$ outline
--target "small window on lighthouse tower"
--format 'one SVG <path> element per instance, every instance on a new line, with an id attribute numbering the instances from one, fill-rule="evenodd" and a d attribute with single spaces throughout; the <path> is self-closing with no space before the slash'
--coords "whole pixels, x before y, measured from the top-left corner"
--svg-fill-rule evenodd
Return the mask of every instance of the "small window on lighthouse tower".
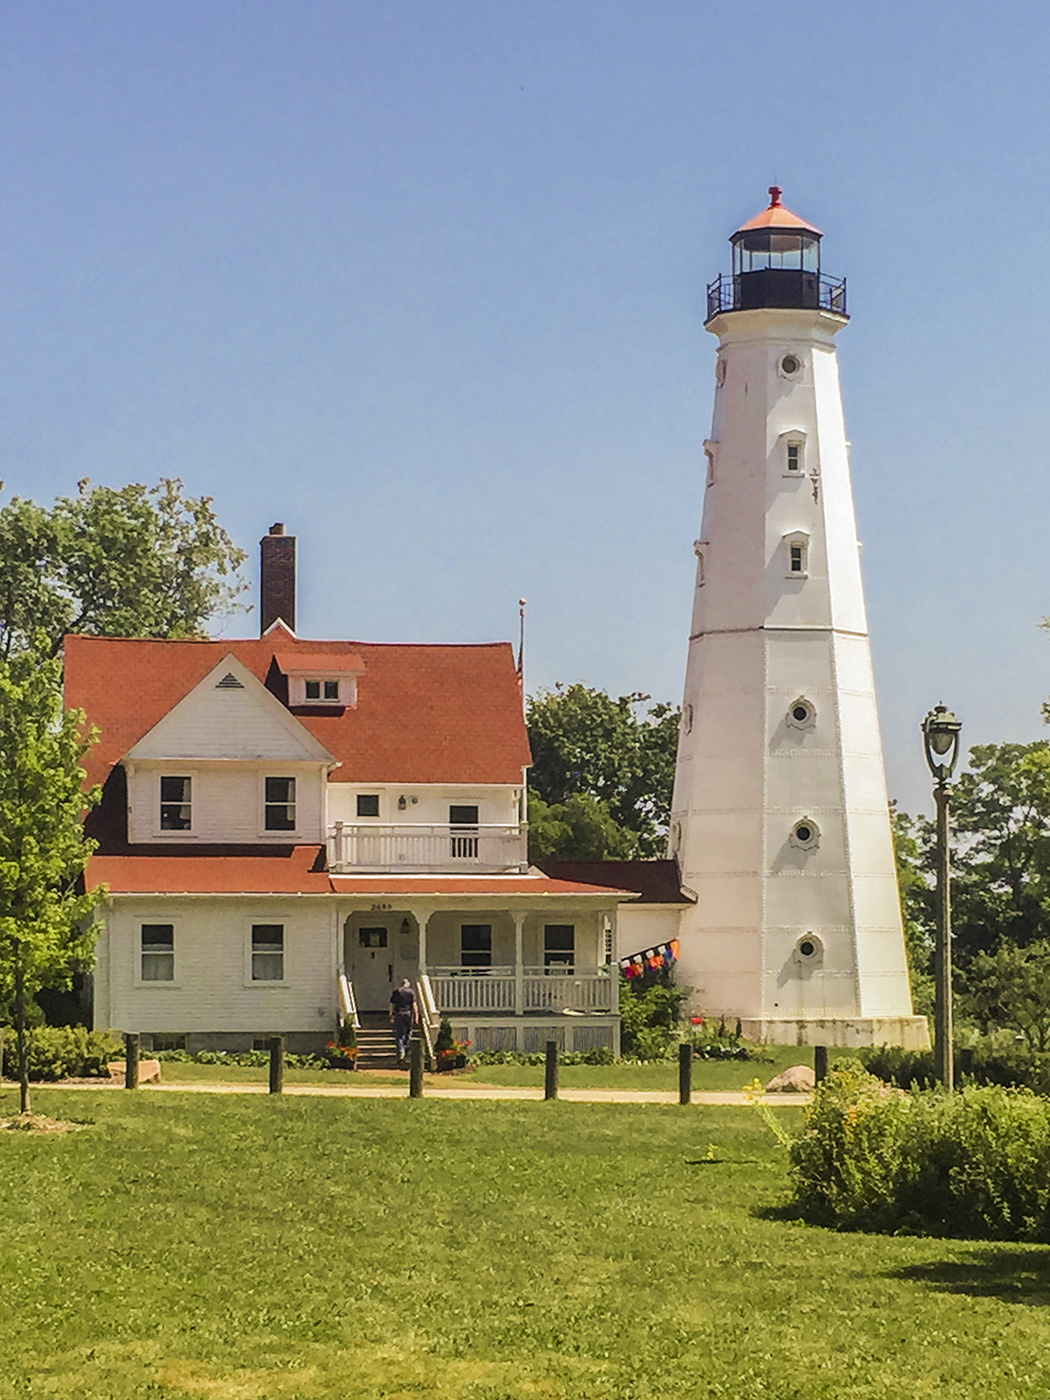
<path id="1" fill-rule="evenodd" d="M 802 473 L 803 444 L 798 441 L 790 441 L 786 444 L 787 470 L 794 475 Z"/>
<path id="2" fill-rule="evenodd" d="M 805 532 L 797 531 L 784 536 L 782 542 L 786 557 L 786 577 L 793 579 L 800 580 L 808 577 L 808 557 L 809 537 Z"/>

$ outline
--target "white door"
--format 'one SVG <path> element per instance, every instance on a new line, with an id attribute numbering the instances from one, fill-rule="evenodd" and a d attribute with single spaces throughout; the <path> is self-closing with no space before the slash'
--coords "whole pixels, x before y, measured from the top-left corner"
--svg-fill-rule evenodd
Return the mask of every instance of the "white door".
<path id="1" fill-rule="evenodd" d="M 393 979 L 393 951 L 390 945 L 390 932 L 386 926 L 360 927 L 354 936 L 353 965 L 352 977 L 356 1002 L 360 1011 L 379 1011 L 388 1009 Z"/>

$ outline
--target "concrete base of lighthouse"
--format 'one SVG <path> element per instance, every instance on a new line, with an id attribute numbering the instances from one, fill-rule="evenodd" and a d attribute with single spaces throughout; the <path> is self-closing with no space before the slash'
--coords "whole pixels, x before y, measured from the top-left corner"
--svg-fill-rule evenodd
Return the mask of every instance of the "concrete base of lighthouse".
<path id="1" fill-rule="evenodd" d="M 855 1048 L 879 1045 L 898 1046 L 908 1050 L 924 1050 L 930 1048 L 930 1037 L 927 1019 L 919 1015 L 883 1018 L 833 1019 L 817 1021 L 800 1021 L 757 1019 L 741 1019 L 742 1036 L 749 1041 L 770 1044 L 808 1046 L 821 1045 L 838 1048 Z"/>

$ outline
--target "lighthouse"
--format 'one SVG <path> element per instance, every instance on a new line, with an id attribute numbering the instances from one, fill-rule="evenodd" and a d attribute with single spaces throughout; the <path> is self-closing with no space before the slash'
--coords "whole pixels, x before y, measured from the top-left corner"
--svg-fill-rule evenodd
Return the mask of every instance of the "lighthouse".
<path id="1" fill-rule="evenodd" d="M 881 1043 L 920 1048 L 928 1044 L 926 1019 L 912 1014 L 838 372 L 836 337 L 848 323 L 845 280 L 826 276 L 821 267 L 821 231 L 783 206 L 779 187 L 772 187 L 770 205 L 731 236 L 732 271 L 709 286 L 706 327 L 717 339 L 713 427 L 705 445 L 706 475 L 672 813 L 669 845 L 696 903 L 682 912 L 678 981 L 691 987 L 695 1009 L 739 1019 L 749 1037 L 780 1043 L 854 1045 Z"/>

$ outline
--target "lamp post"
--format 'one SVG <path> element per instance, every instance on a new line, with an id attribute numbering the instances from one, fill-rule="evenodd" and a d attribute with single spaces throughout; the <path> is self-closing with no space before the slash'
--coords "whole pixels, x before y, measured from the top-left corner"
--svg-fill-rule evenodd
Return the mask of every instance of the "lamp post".
<path id="1" fill-rule="evenodd" d="M 950 780 L 958 758 L 961 721 L 941 703 L 926 715 L 922 725 L 926 759 L 935 783 L 937 851 L 937 918 L 935 952 L 935 1067 L 937 1076 L 947 1091 L 953 1089 L 952 977 L 950 937 L 950 877 L 948 837 Z"/>

